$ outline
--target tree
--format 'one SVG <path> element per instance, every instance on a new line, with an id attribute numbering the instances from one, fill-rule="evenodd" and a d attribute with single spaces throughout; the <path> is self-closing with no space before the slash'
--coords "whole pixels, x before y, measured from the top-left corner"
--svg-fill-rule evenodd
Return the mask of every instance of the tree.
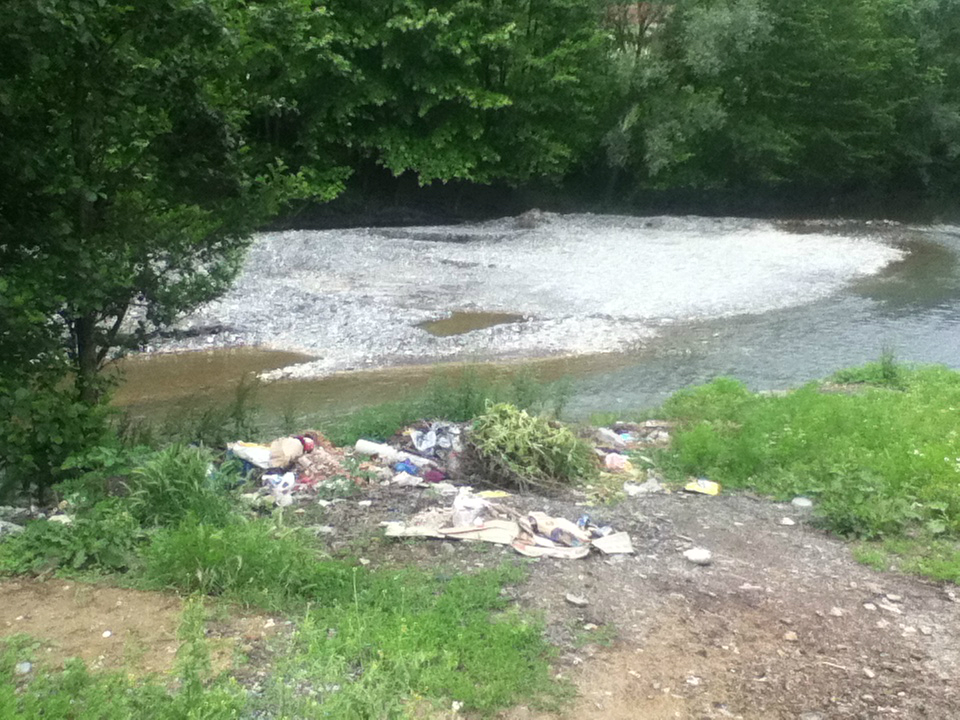
<path id="1" fill-rule="evenodd" d="M 3 317 L 0 323 L 0 396 L 7 399 L 0 417 L 0 467 L 10 481 L 13 465 L 37 454 L 30 443 L 47 442 L 49 459 L 25 464 L 39 486 L 50 482 L 66 450 L 61 417 L 76 415 L 79 407 L 95 408 L 104 390 L 98 371 L 116 348 L 136 343 L 144 334 L 221 293 L 235 276 L 252 230 L 291 196 L 336 193 L 337 181 L 316 182 L 316 174 L 293 172 L 250 145 L 249 132 L 250 107 L 259 90 L 248 78 L 247 70 L 266 49 L 250 31 L 251 17 L 241 3 L 228 0 L 89 0 L 28 0 L 6 4 L 0 19 L 0 288 Z M 306 3 L 290 0 L 299 10 Z"/>
<path id="2" fill-rule="evenodd" d="M 908 79 L 913 58 L 912 40 L 889 20 L 895 0 L 838 2 L 827 0 L 679 0 L 645 53 L 635 60 L 628 76 L 627 107 L 618 137 L 621 157 L 649 184 L 664 186 L 752 186 L 788 183 L 831 187 L 845 184 L 880 185 L 890 174 L 897 154 L 898 120 L 916 95 Z"/>

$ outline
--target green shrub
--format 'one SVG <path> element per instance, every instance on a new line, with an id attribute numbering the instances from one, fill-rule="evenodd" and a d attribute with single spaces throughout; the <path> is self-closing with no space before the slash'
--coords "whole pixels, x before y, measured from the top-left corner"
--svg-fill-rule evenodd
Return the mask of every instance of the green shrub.
<path id="1" fill-rule="evenodd" d="M 217 471 L 213 466 L 211 453 L 201 448 L 172 445 L 151 455 L 138 467 L 134 469 L 127 480 L 128 502 L 131 511 L 145 527 L 176 525 L 189 515 L 216 525 L 224 523 L 232 512 L 229 495 L 225 485 L 239 478 Z"/>
<path id="2" fill-rule="evenodd" d="M 13 574 L 29 573 L 58 568 L 81 570 L 122 571 L 132 564 L 143 533 L 137 521 L 117 499 L 103 500 L 83 513 L 76 515 L 71 524 L 37 520 L 28 523 L 23 532 L 0 543 L 0 571 Z"/>
<path id="3" fill-rule="evenodd" d="M 904 367 L 898 364 L 892 351 L 885 349 L 877 362 L 868 363 L 862 366 L 838 371 L 830 379 L 835 382 L 845 384 L 865 384 L 894 389 L 905 389 L 908 377 L 908 373 Z"/>
<path id="4" fill-rule="evenodd" d="M 550 486 L 573 483 L 579 480 L 592 478 L 598 473 L 595 453 L 589 445 L 575 436 L 569 428 L 531 414 L 512 405 L 502 403 L 488 406 L 486 412 L 475 419 L 470 434 L 470 442 L 475 451 L 480 471 L 487 480 L 517 485 L 522 489 L 527 485 Z"/>
<path id="5" fill-rule="evenodd" d="M 279 531 L 268 522 L 235 520 L 217 528 L 189 518 L 176 528 L 160 530 L 144 552 L 144 580 L 149 586 L 222 596 L 235 601 L 267 608 L 280 608 L 308 602 L 323 603 L 345 598 L 349 588 L 350 574 L 342 565 L 320 559 L 308 535 L 294 531 Z"/>

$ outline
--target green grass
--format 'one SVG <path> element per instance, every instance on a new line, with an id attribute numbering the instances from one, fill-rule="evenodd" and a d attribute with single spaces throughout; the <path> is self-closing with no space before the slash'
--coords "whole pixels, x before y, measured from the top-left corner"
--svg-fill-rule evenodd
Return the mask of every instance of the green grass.
<path id="1" fill-rule="evenodd" d="M 817 499 L 816 511 L 825 525 L 840 534 L 868 539 L 897 538 L 919 533 L 947 542 L 960 537 L 960 374 L 942 367 L 930 367 L 910 370 L 883 362 L 833 376 L 849 383 L 859 377 L 864 386 L 856 393 L 823 392 L 816 382 L 782 396 L 755 395 L 737 381 L 722 379 L 705 386 L 677 393 L 659 412 L 681 422 L 672 446 L 660 459 L 673 477 L 706 476 L 730 488 L 746 488 L 781 499 L 803 494 Z M 931 558 L 913 565 L 928 570 L 937 563 Z M 951 566 L 958 558 L 947 553 L 940 562 Z M 941 568 L 939 577 L 951 574 Z"/>
<path id="2" fill-rule="evenodd" d="M 932 537 L 910 538 L 901 537 L 860 543 L 854 547 L 854 555 L 857 560 L 880 571 L 896 571 L 917 574 L 943 581 L 960 584 L 960 541 Z"/>
<path id="3" fill-rule="evenodd" d="M 248 521 L 238 518 L 220 527 L 189 519 L 179 526 L 159 531 L 143 552 L 142 582 L 145 587 L 219 596 L 226 600 L 273 610 L 290 610 L 312 603 L 343 601 L 349 595 L 351 574 L 344 564 L 322 559 L 313 546 L 315 540 L 302 532 L 278 529 L 268 520 Z"/>
<path id="4" fill-rule="evenodd" d="M 292 718 L 399 718 L 408 716 L 413 704 L 421 700 L 447 709 L 454 700 L 485 716 L 518 702 L 535 705 L 556 702 L 566 689 L 551 680 L 541 624 L 510 608 L 500 591 L 504 584 L 519 582 L 523 575 L 516 567 L 508 566 L 468 575 L 456 573 L 433 574 L 416 570 L 383 570 L 371 572 L 353 568 L 353 592 L 347 603 L 326 605 L 311 610 L 297 632 L 292 652 L 277 664 L 278 678 L 265 699 L 269 705 L 285 707 Z M 316 694 L 292 690 L 304 687 L 337 689 Z"/>

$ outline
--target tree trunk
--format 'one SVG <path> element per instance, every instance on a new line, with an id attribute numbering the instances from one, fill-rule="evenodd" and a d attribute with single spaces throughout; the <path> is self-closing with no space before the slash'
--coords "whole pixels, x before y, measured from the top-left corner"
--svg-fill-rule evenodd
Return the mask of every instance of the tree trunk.
<path id="1" fill-rule="evenodd" d="M 97 329 L 96 319 L 91 313 L 75 320 L 73 324 L 73 332 L 76 351 L 75 359 L 76 373 L 76 384 L 79 398 L 84 404 L 93 405 L 99 402 L 101 395 L 101 390 L 98 380 L 99 363 L 96 339 Z"/>

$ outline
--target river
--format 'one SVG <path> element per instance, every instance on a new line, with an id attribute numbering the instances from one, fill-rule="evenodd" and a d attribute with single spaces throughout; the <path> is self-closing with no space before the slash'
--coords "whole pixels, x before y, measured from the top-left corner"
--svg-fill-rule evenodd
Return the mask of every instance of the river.
<path id="1" fill-rule="evenodd" d="M 155 408 L 216 401 L 245 373 L 266 371 L 268 377 L 281 379 L 259 393 L 274 412 L 331 413 L 403 395 L 424 386 L 436 363 L 498 362 L 512 369 L 530 361 L 545 378 L 570 375 L 574 390 L 566 414 L 579 418 L 596 411 L 627 411 L 656 404 L 675 390 L 723 375 L 740 378 L 756 390 L 785 388 L 876 357 L 887 348 L 906 361 L 960 364 L 960 269 L 960 227 L 907 227 L 886 223 L 780 224 L 728 218 L 633 218 L 577 215 L 541 217 L 533 229 L 511 219 L 458 227 L 275 233 L 258 237 L 243 274 L 230 294 L 183 322 L 187 334 L 150 350 L 202 350 L 188 353 L 150 353 L 126 361 L 126 380 L 117 402 L 148 414 Z"/>

